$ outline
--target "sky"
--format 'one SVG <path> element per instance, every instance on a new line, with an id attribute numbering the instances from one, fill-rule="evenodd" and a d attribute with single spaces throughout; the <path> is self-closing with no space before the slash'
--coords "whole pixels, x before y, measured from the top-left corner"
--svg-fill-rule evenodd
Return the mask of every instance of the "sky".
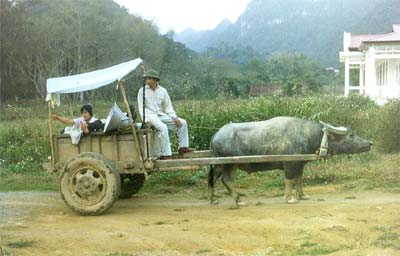
<path id="1" fill-rule="evenodd" d="M 171 29 L 178 33 L 182 32 L 185 28 L 191 28 L 197 30 L 207 30 L 215 28 L 222 20 L 227 19 L 234 23 L 245 10 L 247 5 L 251 0 L 113 0 L 128 9 L 133 14 L 139 15 L 149 20 L 153 20 L 160 29 L 160 33 L 165 33 Z"/>

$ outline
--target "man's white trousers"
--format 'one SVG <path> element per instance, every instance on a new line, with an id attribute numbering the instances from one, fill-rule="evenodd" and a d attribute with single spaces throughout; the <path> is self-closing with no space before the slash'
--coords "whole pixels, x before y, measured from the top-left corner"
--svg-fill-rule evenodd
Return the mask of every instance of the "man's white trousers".
<path id="1" fill-rule="evenodd" d="M 168 156 L 172 155 L 170 139 L 169 138 L 169 130 L 175 131 L 178 137 L 179 148 L 185 147 L 189 147 L 188 126 L 186 120 L 179 118 L 181 125 L 180 127 L 177 127 L 174 120 L 168 116 L 157 116 L 159 117 L 152 120 L 155 127 L 159 132 L 159 136 L 161 145 L 161 156 Z"/>

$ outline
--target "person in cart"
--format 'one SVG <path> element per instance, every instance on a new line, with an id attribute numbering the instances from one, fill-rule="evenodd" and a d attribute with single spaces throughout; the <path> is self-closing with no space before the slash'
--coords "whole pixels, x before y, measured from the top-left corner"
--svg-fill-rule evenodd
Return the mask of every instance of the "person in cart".
<path id="1" fill-rule="evenodd" d="M 98 120 L 93 116 L 93 111 L 92 104 L 88 103 L 88 104 L 83 105 L 80 110 L 81 112 L 81 117 L 75 118 L 74 119 L 61 117 L 61 116 L 54 114 L 51 116 L 53 120 L 56 120 L 64 124 L 71 125 L 73 125 L 75 129 L 81 129 L 83 133 L 87 134 L 90 133 L 88 124 L 93 123 L 94 123 Z"/>
<path id="2" fill-rule="evenodd" d="M 171 159 L 172 154 L 169 136 L 169 130 L 174 130 L 178 137 L 179 147 L 178 151 L 180 155 L 182 155 L 193 151 L 193 149 L 189 148 L 189 139 L 188 126 L 187 121 L 177 116 L 174 110 L 167 90 L 159 84 L 160 78 L 158 72 L 154 70 L 149 70 L 145 76 L 145 102 L 143 102 L 143 87 L 139 89 L 137 99 L 139 112 L 143 121 L 149 124 L 150 127 L 153 127 L 160 132 L 161 148 L 161 155 L 160 159 L 166 160 Z M 145 108 L 145 118 L 143 114 L 143 103 Z"/>

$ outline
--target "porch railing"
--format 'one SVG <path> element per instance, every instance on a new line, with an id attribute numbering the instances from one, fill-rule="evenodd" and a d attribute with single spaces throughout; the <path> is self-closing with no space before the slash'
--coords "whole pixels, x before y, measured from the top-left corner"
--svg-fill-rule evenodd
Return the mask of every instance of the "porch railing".
<path id="1" fill-rule="evenodd" d="M 379 98 L 386 99 L 399 98 L 400 100 L 400 86 L 398 85 L 378 85 L 374 86 L 366 88 L 366 95 L 367 95 L 374 98 Z"/>

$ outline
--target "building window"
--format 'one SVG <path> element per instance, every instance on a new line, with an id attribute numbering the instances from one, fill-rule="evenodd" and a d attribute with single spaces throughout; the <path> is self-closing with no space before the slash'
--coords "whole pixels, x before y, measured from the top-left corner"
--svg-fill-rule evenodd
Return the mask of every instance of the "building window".
<path id="1" fill-rule="evenodd" d="M 377 83 L 378 86 L 386 86 L 388 81 L 388 62 L 386 61 L 382 63 L 377 67 L 376 73 Z"/>

